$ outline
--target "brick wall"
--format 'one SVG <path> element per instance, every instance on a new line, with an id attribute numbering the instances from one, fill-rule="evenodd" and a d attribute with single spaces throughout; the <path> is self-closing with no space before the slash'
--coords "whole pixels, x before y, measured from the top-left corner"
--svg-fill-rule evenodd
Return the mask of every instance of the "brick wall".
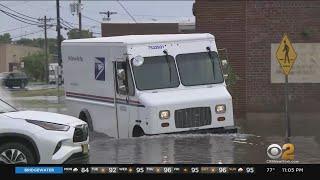
<path id="1" fill-rule="evenodd" d="M 102 37 L 114 36 L 127 35 L 135 35 L 154 34 L 174 34 L 179 33 L 179 24 L 177 23 L 138 23 L 134 24 L 130 23 L 103 23 L 102 25 L 101 23 L 102 33 Z"/>
<path id="2" fill-rule="evenodd" d="M 311 43 L 320 42 L 320 1 L 247 1 L 247 13 L 246 17 L 247 21 L 247 59 L 246 64 L 247 68 L 247 109 L 250 111 L 283 111 L 284 97 L 284 86 L 280 84 L 271 84 L 270 65 L 271 56 L 270 49 L 270 43 L 279 43 L 284 33 L 287 33 L 292 43 Z M 292 110 L 297 111 L 315 110 L 320 104 L 320 84 L 311 84 L 303 83 L 301 84 L 289 84 L 290 106 Z M 301 34 L 306 30 L 311 32 L 310 37 L 306 37 Z"/>
<path id="3" fill-rule="evenodd" d="M 282 84 L 271 84 L 270 73 L 271 43 L 280 43 L 283 33 L 287 33 L 292 43 L 320 43 L 320 1 L 302 1 L 292 0 L 280 1 L 282 0 L 272 1 L 251 0 L 243 1 L 224 1 L 220 0 L 214 1 L 200 0 L 196 0 L 195 6 L 196 24 L 196 32 L 208 32 L 214 34 L 219 48 L 227 48 L 229 53 L 229 62 L 240 78 L 237 82 L 237 87 L 232 89 L 232 94 L 234 98 L 236 114 L 241 114 L 246 111 L 283 111 L 284 95 L 284 89 Z M 317 110 L 320 104 L 320 84 L 303 83 L 299 84 L 289 84 L 290 104 L 291 109 L 295 111 Z M 309 37 L 302 35 L 305 30 L 311 32 Z"/>
<path id="4" fill-rule="evenodd" d="M 195 2 L 196 26 L 196 32 L 208 32 L 214 35 L 216 39 L 217 47 L 220 48 L 227 48 L 229 61 L 233 69 L 236 73 L 239 78 L 235 87 L 231 90 L 233 98 L 234 105 L 236 116 L 240 116 L 244 114 L 245 110 L 246 102 L 246 79 L 245 71 L 246 73 L 245 58 L 245 39 L 246 41 L 245 32 L 245 3 L 242 1 L 231 1 L 226 3 L 225 1 L 209 1 L 199 0 Z"/>

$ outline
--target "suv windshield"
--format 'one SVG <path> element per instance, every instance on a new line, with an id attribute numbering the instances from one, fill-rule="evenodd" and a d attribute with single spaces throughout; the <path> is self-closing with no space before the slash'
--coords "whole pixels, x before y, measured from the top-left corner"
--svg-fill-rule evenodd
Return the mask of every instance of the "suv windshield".
<path id="1" fill-rule="evenodd" d="M 200 53 L 180 54 L 176 56 L 177 65 L 179 70 L 181 81 L 184 86 L 190 86 L 210 84 L 221 83 L 224 81 L 223 75 L 220 68 L 220 65 L 218 56 L 216 52 L 202 52 Z"/>
<path id="2" fill-rule="evenodd" d="M 13 112 L 17 110 L 4 101 L 0 99 L 0 113 Z"/>
<path id="3" fill-rule="evenodd" d="M 162 56 L 144 57 L 144 63 L 140 66 L 132 66 L 135 77 L 135 81 L 136 83 L 137 89 L 142 90 L 160 89 L 165 88 L 169 88 L 178 87 L 179 85 L 179 81 L 174 59 L 172 56 L 168 55 L 166 56 Z"/>

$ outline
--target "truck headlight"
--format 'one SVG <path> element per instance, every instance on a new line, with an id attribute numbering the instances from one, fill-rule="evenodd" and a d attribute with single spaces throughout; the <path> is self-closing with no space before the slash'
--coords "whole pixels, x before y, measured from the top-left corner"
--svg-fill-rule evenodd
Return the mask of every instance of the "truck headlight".
<path id="1" fill-rule="evenodd" d="M 168 110 L 164 110 L 159 112 L 159 118 L 162 120 L 171 118 L 170 117 L 170 111 Z"/>
<path id="2" fill-rule="evenodd" d="M 224 104 L 219 104 L 221 105 L 216 105 L 215 108 L 215 110 L 217 114 L 221 114 L 226 112 L 226 105 Z"/>
<path id="3" fill-rule="evenodd" d="M 41 127 L 47 130 L 60 131 L 68 131 L 70 127 L 71 126 L 66 125 L 53 123 L 41 121 L 31 120 L 25 120 L 30 123 Z"/>

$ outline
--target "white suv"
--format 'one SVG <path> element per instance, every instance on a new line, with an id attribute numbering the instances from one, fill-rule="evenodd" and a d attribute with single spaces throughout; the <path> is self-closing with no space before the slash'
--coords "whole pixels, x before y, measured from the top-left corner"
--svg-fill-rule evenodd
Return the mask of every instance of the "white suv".
<path id="1" fill-rule="evenodd" d="M 87 124 L 79 119 L 70 116 L 53 113 L 34 111 L 18 111 L 0 98 L 0 164 L 33 164 L 38 163 L 42 164 L 83 163 L 88 163 L 89 140 Z"/>

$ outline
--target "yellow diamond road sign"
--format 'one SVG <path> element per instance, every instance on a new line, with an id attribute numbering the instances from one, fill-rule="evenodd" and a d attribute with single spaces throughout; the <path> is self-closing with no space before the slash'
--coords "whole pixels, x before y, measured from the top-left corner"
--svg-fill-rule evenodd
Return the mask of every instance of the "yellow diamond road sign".
<path id="1" fill-rule="evenodd" d="M 284 36 L 282 39 L 276 52 L 276 57 L 285 75 L 289 75 L 290 72 L 297 57 L 297 55 L 290 41 L 287 36 L 288 35 L 284 35 Z"/>

